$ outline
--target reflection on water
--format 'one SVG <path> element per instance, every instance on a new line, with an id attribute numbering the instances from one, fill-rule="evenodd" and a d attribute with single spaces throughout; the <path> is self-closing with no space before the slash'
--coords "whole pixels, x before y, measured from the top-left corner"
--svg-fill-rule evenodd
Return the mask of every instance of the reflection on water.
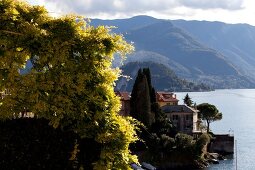
<path id="1" fill-rule="evenodd" d="M 235 89 L 233 90 L 218 90 L 210 92 L 190 92 L 189 95 L 196 104 L 204 103 L 208 103 L 213 104 L 223 113 L 223 119 L 219 121 L 211 123 L 211 128 L 214 133 L 226 134 L 229 133 L 229 130 L 232 130 L 237 141 L 237 154 L 238 170 L 255 170 L 255 161 L 253 160 L 255 157 L 255 89 Z M 235 170 L 235 155 L 234 158 L 219 162 L 221 163 L 217 165 L 211 165 L 207 170 Z M 183 99 L 186 94 L 186 92 L 182 93 L 176 93 L 179 100 L 179 104 L 183 103 Z"/>

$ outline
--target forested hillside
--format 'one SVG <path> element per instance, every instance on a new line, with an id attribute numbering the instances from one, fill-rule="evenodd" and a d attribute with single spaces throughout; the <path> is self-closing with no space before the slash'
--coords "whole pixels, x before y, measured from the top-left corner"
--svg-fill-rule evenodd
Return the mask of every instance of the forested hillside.
<path id="1" fill-rule="evenodd" d="M 117 85 L 116 89 L 118 90 L 127 91 L 131 91 L 133 86 L 136 75 L 139 68 L 150 68 L 151 74 L 152 83 L 156 90 L 161 91 L 199 91 L 212 90 L 211 88 L 204 84 L 198 84 L 191 82 L 185 80 L 180 78 L 170 69 L 162 64 L 160 64 L 152 62 L 131 62 L 121 68 L 123 71 L 122 75 L 130 76 L 130 77 L 129 81 L 126 77 L 121 77 L 117 83 Z"/>
<path id="2" fill-rule="evenodd" d="M 225 39 L 218 34 L 216 34 L 217 41 L 212 42 L 215 44 L 225 44 L 230 46 L 233 48 L 227 48 L 227 53 L 209 43 L 205 37 L 209 36 L 208 40 L 213 40 L 214 34 L 207 31 L 212 30 L 217 33 L 217 27 L 207 28 L 211 26 L 192 27 L 192 24 L 187 26 L 187 25 L 168 20 L 158 19 L 146 16 L 137 16 L 129 19 L 107 20 L 92 20 L 91 24 L 95 26 L 102 25 L 115 26 L 118 28 L 112 30 L 113 32 L 122 33 L 128 42 L 133 42 L 136 49 L 135 53 L 128 56 L 133 59 L 127 59 L 126 63 L 136 61 L 151 61 L 163 64 L 174 71 L 179 77 L 198 83 L 205 83 L 214 88 L 251 88 L 255 87 L 255 79 L 248 73 L 252 71 L 251 66 L 253 63 L 254 58 L 249 54 L 249 60 L 244 58 L 242 54 L 244 53 L 246 48 L 244 44 L 251 42 L 250 46 L 255 43 L 249 39 L 248 40 L 246 35 L 255 36 L 250 25 L 248 30 L 245 25 L 234 31 L 230 29 L 224 29 L 224 31 L 230 35 L 236 34 L 238 29 L 245 33 L 242 39 L 244 41 L 237 43 L 234 36 L 231 38 Z M 236 25 L 224 24 L 229 28 L 232 28 Z M 119 66 L 119 62 L 115 60 L 115 66 Z M 230 41 L 234 41 L 234 45 L 231 45 Z M 236 55 L 239 49 L 240 55 Z"/>

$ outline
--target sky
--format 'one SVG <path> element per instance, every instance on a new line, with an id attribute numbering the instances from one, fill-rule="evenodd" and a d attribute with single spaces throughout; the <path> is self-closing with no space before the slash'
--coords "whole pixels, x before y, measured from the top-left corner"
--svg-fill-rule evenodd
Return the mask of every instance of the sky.
<path id="1" fill-rule="evenodd" d="M 50 13 L 54 16 L 58 16 L 65 15 L 70 13 L 73 14 L 82 15 L 89 18 L 112 19 L 130 18 L 130 17 L 138 15 L 148 15 L 156 18 L 163 19 L 175 19 L 196 20 L 219 21 L 227 23 L 246 23 L 255 26 L 255 0 L 27 0 L 27 2 L 33 5 L 42 5 L 46 7 Z"/>

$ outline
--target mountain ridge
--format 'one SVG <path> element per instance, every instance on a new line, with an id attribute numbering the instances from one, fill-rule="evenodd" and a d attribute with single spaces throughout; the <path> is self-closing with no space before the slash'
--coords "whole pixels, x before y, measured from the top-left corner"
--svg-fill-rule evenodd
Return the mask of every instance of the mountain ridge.
<path id="1" fill-rule="evenodd" d="M 204 84 L 198 84 L 191 82 L 185 80 L 180 78 L 175 74 L 173 70 L 170 69 L 166 66 L 165 65 L 153 62 L 130 62 L 125 65 L 123 65 L 121 69 L 123 70 L 123 76 L 118 80 L 117 85 L 114 89 L 121 91 L 127 91 L 131 92 L 132 90 L 133 85 L 139 69 L 148 68 L 150 68 L 151 76 L 151 80 L 153 85 L 157 91 L 208 91 L 213 90 L 208 86 Z"/>
<path id="2" fill-rule="evenodd" d="M 179 77 L 193 81 L 206 83 L 215 88 L 250 88 L 254 87 L 255 81 L 252 81 L 238 65 L 230 60 L 229 56 L 225 56 L 221 50 L 213 48 L 210 44 L 202 41 L 200 39 L 195 33 L 176 25 L 176 23 L 170 20 L 158 19 L 146 16 L 137 16 L 129 19 L 107 20 L 97 20 L 94 24 L 92 19 L 91 24 L 95 26 L 100 25 L 111 25 L 119 27 L 114 31 L 123 34 L 127 41 L 134 42 L 137 51 L 134 55 L 142 51 L 152 54 L 156 57 L 159 56 L 165 56 L 162 58 L 168 59 L 169 68 L 172 68 Z M 170 65 L 171 60 L 174 64 Z M 202 32 L 202 29 L 197 32 Z M 221 22 L 216 24 L 222 24 Z M 204 33 L 205 37 L 206 33 Z"/>
<path id="3" fill-rule="evenodd" d="M 220 22 L 196 21 L 192 21 L 174 20 L 173 23 L 177 26 L 185 30 L 195 37 L 195 38 L 213 48 L 221 52 L 225 55 L 227 60 L 232 62 L 236 66 L 237 66 L 242 73 L 251 77 L 255 77 L 255 51 L 254 47 L 255 43 L 255 27 L 247 24 L 227 24 Z"/>

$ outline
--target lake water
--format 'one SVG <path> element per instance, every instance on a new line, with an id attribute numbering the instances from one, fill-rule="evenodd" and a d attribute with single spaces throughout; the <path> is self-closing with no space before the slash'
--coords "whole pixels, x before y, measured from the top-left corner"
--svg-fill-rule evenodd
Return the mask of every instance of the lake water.
<path id="1" fill-rule="evenodd" d="M 237 142 L 237 170 L 255 170 L 255 89 L 235 89 L 233 90 L 218 90 L 210 92 L 190 92 L 188 93 L 192 100 L 198 104 L 205 103 L 209 103 L 215 105 L 218 109 L 224 115 L 222 120 L 211 123 L 211 129 L 214 133 L 219 134 L 226 134 L 230 133 L 234 134 L 235 138 Z M 207 170 L 236 170 L 235 164 L 236 160 L 236 156 L 234 154 L 233 158 L 225 161 L 220 161 L 220 164 L 216 165 L 211 165 Z M 183 99 L 187 92 L 181 93 L 176 93 L 179 100 L 179 104 L 183 104 Z"/>

